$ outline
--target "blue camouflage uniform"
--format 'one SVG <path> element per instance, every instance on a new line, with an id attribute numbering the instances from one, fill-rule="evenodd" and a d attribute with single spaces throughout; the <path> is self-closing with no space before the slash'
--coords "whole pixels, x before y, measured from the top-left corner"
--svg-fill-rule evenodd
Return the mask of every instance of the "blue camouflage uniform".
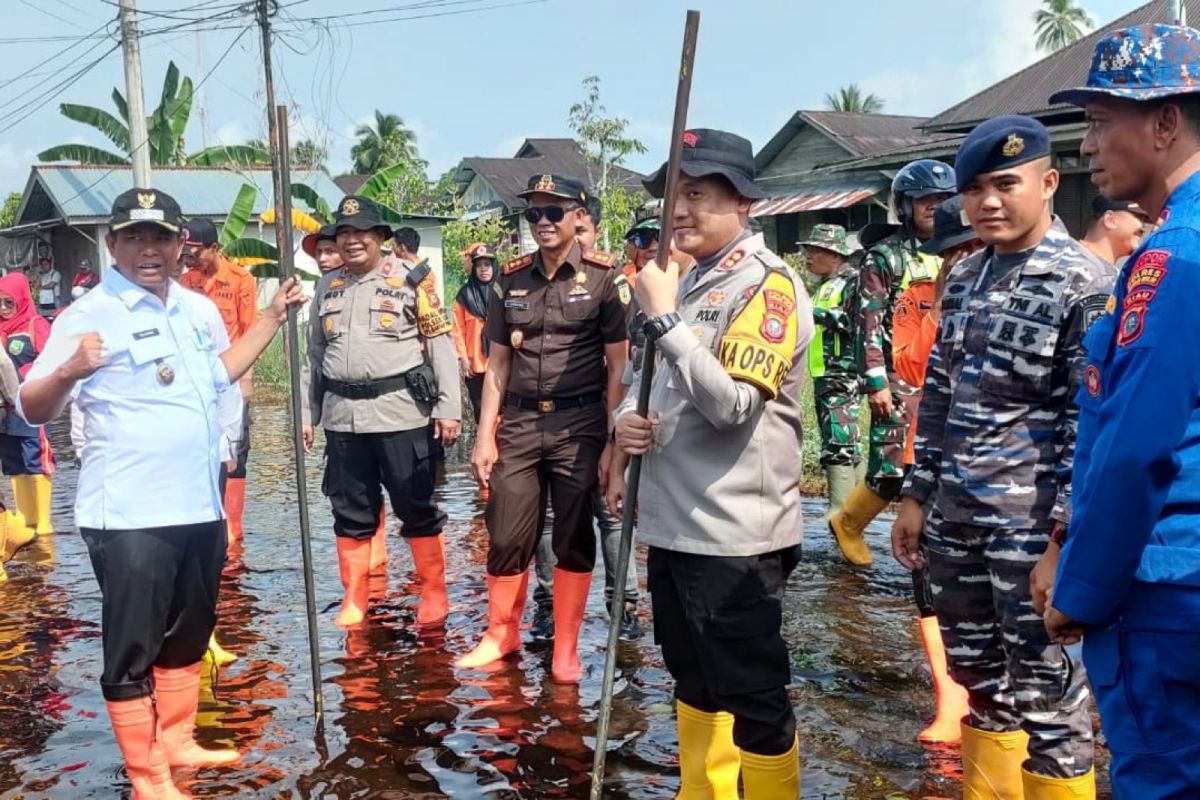
<path id="1" fill-rule="evenodd" d="M 1082 374 L 1082 337 L 1090 323 L 1102 314 L 1116 271 L 1072 238 L 1056 217 L 1040 243 L 1027 254 L 1002 256 L 989 247 L 958 263 L 946 280 L 938 338 L 931 355 L 918 416 L 914 466 L 901 493 L 933 506 L 923 540 L 935 610 L 943 633 L 951 676 L 968 690 L 970 713 L 965 723 L 977 730 L 998 733 L 1023 730 L 1030 736 L 1028 772 L 1068 780 L 1092 770 L 1093 746 L 1086 679 L 1061 646 L 1052 643 L 1032 605 L 1029 572 L 1047 547 L 1054 521 L 1068 519 L 1076 418 L 1071 398 Z M 955 165 L 960 191 L 978 174 L 1014 166 L 1050 153 L 1046 129 L 1029 118 L 1001 117 L 982 124 L 964 143 Z"/>
<path id="2" fill-rule="evenodd" d="M 1193 172 L 1168 197 L 1157 229 L 1124 264 L 1107 314 L 1089 331 L 1084 379 L 1076 399 L 1080 410 L 1074 510 L 1053 594 L 1053 607 L 1086 626 L 1083 649 L 1110 751 L 1114 800 L 1177 800 L 1200 797 L 1200 345 L 1200 172 Z M 1067 91 L 1051 99 L 1083 105 L 1100 95 L 1141 101 L 1200 91 L 1200 31 L 1170 26 L 1146 25 L 1110 33 L 1097 44 L 1087 88 Z"/>

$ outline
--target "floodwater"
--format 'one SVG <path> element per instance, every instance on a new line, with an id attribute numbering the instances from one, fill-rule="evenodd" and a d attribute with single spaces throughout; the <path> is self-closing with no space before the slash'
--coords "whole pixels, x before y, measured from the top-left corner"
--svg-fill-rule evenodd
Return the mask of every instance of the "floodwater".
<path id="1" fill-rule="evenodd" d="M 414 631 L 415 589 L 410 553 L 393 528 L 386 588 L 379 582 L 367 625 L 348 634 L 333 625 L 340 590 L 328 507 L 319 493 L 319 444 L 306 465 L 311 506 L 325 722 L 321 731 L 314 722 L 300 550 L 286 414 L 281 406 L 256 409 L 243 552 L 227 566 L 221 593 L 219 639 L 241 658 L 202 693 L 199 739 L 236 745 L 246 756 L 238 766 L 204 771 L 179 782 L 198 797 L 285 798 L 488 798 L 587 798 L 607 624 L 599 566 L 580 644 L 586 673 L 579 687 L 559 687 L 549 681 L 550 648 L 527 645 L 521 657 L 490 673 L 456 670 L 451 662 L 479 639 L 485 623 L 483 508 L 461 446 L 451 450 L 438 497 L 451 520 L 445 532 L 451 611 L 444 635 L 420 636 Z M 931 710 L 931 686 L 916 634 L 909 579 L 886 552 L 887 518 L 871 526 L 876 568 L 862 574 L 844 567 L 820 521 L 822 503 L 806 502 L 806 555 L 790 581 L 785 607 L 785 634 L 793 655 L 793 699 L 799 720 L 804 798 L 924 798 L 961 796 L 956 748 L 926 749 L 914 739 Z M 55 525 L 64 532 L 28 547 L 8 565 L 10 581 L 0 587 L 0 798 L 113 798 L 129 793 L 100 695 L 100 598 L 81 539 L 70 530 L 74 478 L 65 431 L 54 431 L 62 465 L 55 484 Z M 621 645 L 606 797 L 634 800 L 674 797 L 677 776 L 670 681 L 649 633 L 639 643 Z M 649 626 L 649 601 L 643 596 L 639 612 Z"/>

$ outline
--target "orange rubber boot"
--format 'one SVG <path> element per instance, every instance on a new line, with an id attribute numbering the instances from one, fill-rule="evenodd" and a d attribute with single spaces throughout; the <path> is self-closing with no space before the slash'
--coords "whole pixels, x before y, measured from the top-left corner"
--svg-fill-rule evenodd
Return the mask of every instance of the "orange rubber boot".
<path id="1" fill-rule="evenodd" d="M 919 620 L 923 644 L 932 670 L 936 702 L 935 717 L 931 724 L 917 735 L 921 742 L 958 742 L 961 738 L 961 720 L 968 714 L 968 695 L 966 690 L 954 681 L 948 671 L 946 654 L 936 616 L 928 616 Z"/>
<path id="2" fill-rule="evenodd" d="M 105 702 L 116 739 L 124 759 L 127 775 L 132 785 L 132 800 L 160 800 L 184 797 L 174 785 L 163 745 L 157 736 L 152 697 L 145 697 L 129 700 Z"/>
<path id="3" fill-rule="evenodd" d="M 194 739 L 194 731 L 199 699 L 201 663 L 197 662 L 191 666 L 175 669 L 154 668 L 155 695 L 159 719 L 160 739 L 170 767 L 200 768 L 234 763 L 240 759 L 240 754 L 234 749 L 209 750 L 200 746 Z"/>
<path id="4" fill-rule="evenodd" d="M 226 482 L 224 497 L 224 503 L 227 519 L 228 537 L 230 542 L 242 540 L 244 534 L 243 525 L 243 517 L 245 501 L 245 479 L 229 478 Z"/>
<path id="5" fill-rule="evenodd" d="M 370 540 L 359 540 L 338 536 L 336 540 L 340 574 L 344 592 L 343 603 L 334 624 L 344 628 L 355 626 L 363 622 L 367 608 L 369 589 L 368 583 L 370 552 L 371 545 Z"/>
<path id="6" fill-rule="evenodd" d="M 369 568 L 372 573 L 377 572 L 382 568 L 386 568 L 388 561 L 387 541 L 386 534 L 387 513 L 385 504 L 381 504 L 379 523 L 376 531 L 371 540 L 370 563 Z"/>
<path id="7" fill-rule="evenodd" d="M 445 579 L 445 567 L 443 537 L 439 535 L 430 537 L 416 537 L 408 539 L 421 588 L 417 617 L 417 625 L 426 626 L 441 625 L 448 615 L 448 606 Z"/>
<path id="8" fill-rule="evenodd" d="M 488 588 L 488 628 L 480 644 L 470 652 L 455 662 L 455 666 L 462 668 L 474 668 L 489 664 L 519 650 L 521 646 L 520 624 L 526 600 L 529 573 L 527 569 L 519 575 L 507 576 L 486 576 Z"/>
<path id="9" fill-rule="evenodd" d="M 557 683 L 578 683 L 583 673 L 578 652 L 578 636 L 587 602 L 591 579 L 591 573 L 570 572 L 556 567 L 554 573 L 553 603 L 555 623 L 554 646 L 552 665 L 552 680 Z"/>

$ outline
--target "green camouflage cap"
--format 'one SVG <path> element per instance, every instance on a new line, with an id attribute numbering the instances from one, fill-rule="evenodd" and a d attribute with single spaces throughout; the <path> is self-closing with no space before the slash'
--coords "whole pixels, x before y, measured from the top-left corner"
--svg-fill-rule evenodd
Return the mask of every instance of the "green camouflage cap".
<path id="1" fill-rule="evenodd" d="M 853 250 L 847 243 L 847 234 L 844 226 L 833 224 L 818 224 L 813 227 L 808 238 L 800 242 L 800 245 L 808 247 L 817 247 L 847 256 L 852 254 Z"/>

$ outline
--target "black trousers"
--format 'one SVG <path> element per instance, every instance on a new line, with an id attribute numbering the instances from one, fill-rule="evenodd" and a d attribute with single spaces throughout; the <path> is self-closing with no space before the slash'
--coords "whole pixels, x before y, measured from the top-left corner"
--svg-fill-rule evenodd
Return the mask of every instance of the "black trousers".
<path id="1" fill-rule="evenodd" d="M 152 669 L 156 666 L 172 669 L 188 666 L 202 660 L 217 619 L 216 610 L 220 576 L 225 559 L 227 538 L 224 520 L 196 524 L 133 530 L 81 529 L 102 594 L 102 636 L 104 667 L 100 683 L 105 700 L 119 701 L 147 696 L 152 693 Z"/>
<path id="2" fill-rule="evenodd" d="M 250 406 L 248 402 L 244 404 L 243 413 L 242 429 L 238 448 L 235 454 L 237 462 L 234 470 L 228 473 L 227 478 L 232 479 L 245 479 L 247 475 L 247 464 L 250 447 L 250 430 L 252 422 Z M 222 486 L 222 495 L 225 490 Z"/>
<path id="3" fill-rule="evenodd" d="M 475 423 L 478 424 L 481 412 L 482 394 L 485 374 L 478 374 L 464 379 L 468 392 L 472 408 Z"/>
<path id="4" fill-rule="evenodd" d="M 655 636 L 669 671 L 676 682 L 675 698 L 708 714 L 723 711 L 734 715 L 733 739 L 739 748 L 758 755 L 781 755 L 794 746 L 796 722 L 787 692 L 790 676 L 789 652 L 781 634 L 783 593 L 789 576 L 801 558 L 798 546 L 756 556 L 736 557 L 697 555 L 650 547 L 648 557 L 648 582 L 652 600 Z"/>
<path id="5" fill-rule="evenodd" d="M 436 536 L 441 533 L 447 518 L 439 509 L 433 498 L 435 480 L 434 445 L 432 425 L 413 430 L 383 433 L 353 433 L 326 431 L 327 458 L 323 489 L 331 503 L 336 535 L 360 540 L 371 538 L 377 529 L 384 490 L 388 493 L 394 512 L 402 523 L 401 535 L 407 538 Z"/>
<path id="6" fill-rule="evenodd" d="M 506 407 L 497 435 L 499 456 L 489 479 L 490 494 L 485 516 L 489 533 L 488 573 L 494 576 L 518 575 L 528 568 L 543 530 L 547 497 L 553 513 L 551 536 L 558 568 L 572 572 L 592 572 L 596 554 L 596 535 L 593 523 L 593 494 L 597 485 L 599 461 L 606 441 L 605 407 L 600 402 L 586 407 L 543 413 Z"/>

